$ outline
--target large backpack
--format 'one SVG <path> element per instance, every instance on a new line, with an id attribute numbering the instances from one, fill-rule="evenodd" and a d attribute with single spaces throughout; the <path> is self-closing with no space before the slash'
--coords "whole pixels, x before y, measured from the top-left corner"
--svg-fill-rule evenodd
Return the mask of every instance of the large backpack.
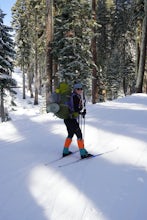
<path id="1" fill-rule="evenodd" d="M 73 106 L 73 100 L 72 96 L 71 87 L 65 82 L 61 82 L 58 87 L 55 91 L 56 92 L 52 93 L 50 101 L 47 107 L 47 113 L 51 112 L 59 118 L 61 119 L 65 119 L 69 118 L 70 114 L 70 110 L 72 110 Z"/>

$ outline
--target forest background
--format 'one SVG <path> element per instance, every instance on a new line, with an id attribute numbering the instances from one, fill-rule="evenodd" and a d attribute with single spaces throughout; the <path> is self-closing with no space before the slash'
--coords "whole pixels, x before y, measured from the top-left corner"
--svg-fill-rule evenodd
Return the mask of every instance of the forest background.
<path id="1" fill-rule="evenodd" d="M 93 104 L 98 102 L 115 99 L 120 96 L 134 93 L 147 92 L 146 54 L 147 46 L 147 0 L 138 0 L 134 1 L 130 0 L 61 0 L 17 0 L 12 9 L 12 28 L 8 27 L 3 23 L 4 13 L 0 9 L 0 16 L 1 36 L 0 45 L 2 49 L 0 53 L 0 77 L 1 99 L 1 115 L 4 116 L 4 106 L 3 102 L 4 98 L 5 90 L 9 90 L 12 94 L 13 89 L 16 85 L 15 81 L 10 77 L 14 66 L 20 66 L 22 71 L 23 85 L 23 92 L 22 98 L 25 99 L 26 95 L 26 89 L 30 90 L 30 95 L 34 100 L 34 106 L 39 104 L 38 95 L 44 96 L 47 104 L 50 94 L 61 80 L 65 80 L 71 85 L 76 81 L 81 81 L 85 88 L 86 95 Z M 15 30 L 14 39 L 8 32 Z"/>

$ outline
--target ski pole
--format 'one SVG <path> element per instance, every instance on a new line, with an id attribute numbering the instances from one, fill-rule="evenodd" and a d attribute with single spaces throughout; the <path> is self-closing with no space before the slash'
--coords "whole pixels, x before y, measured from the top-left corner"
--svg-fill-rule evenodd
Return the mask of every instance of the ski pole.
<path id="1" fill-rule="evenodd" d="M 80 115 L 80 126 L 83 137 L 84 139 L 85 135 L 85 115 L 83 116 L 84 115 Z M 83 122 L 84 120 L 84 124 Z"/>
<path id="2" fill-rule="evenodd" d="M 83 128 L 82 127 L 82 115 L 80 115 L 80 122 L 81 132 Z"/>
<path id="3" fill-rule="evenodd" d="M 84 114 L 83 120 L 84 120 L 83 132 L 83 136 L 85 139 L 85 116 Z"/>

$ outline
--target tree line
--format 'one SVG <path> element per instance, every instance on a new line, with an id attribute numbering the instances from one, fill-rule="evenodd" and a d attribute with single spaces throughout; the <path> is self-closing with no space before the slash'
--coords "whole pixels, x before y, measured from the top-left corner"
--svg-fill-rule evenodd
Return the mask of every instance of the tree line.
<path id="1" fill-rule="evenodd" d="M 17 0 L 12 10 L 13 16 L 13 27 L 16 31 L 17 53 L 17 62 L 22 68 L 25 77 L 27 74 L 29 88 L 32 96 L 33 94 L 31 86 L 33 81 L 35 82 L 35 91 L 34 104 L 38 104 L 38 95 L 41 91 L 41 87 L 45 86 L 47 94 L 53 90 L 55 85 L 61 80 L 65 80 L 70 83 L 78 80 L 82 81 L 88 93 L 92 95 L 92 102 L 95 103 L 109 98 L 111 99 L 118 97 L 119 93 L 130 94 L 133 92 L 141 92 L 146 91 L 146 77 L 145 73 L 146 55 L 146 31 L 146 24 L 147 16 L 146 1 L 142 0 L 133 1 L 119 0 L 36 0 Z"/>
<path id="2" fill-rule="evenodd" d="M 45 92 L 47 102 L 49 95 L 60 81 L 64 80 L 71 84 L 77 81 L 81 81 L 85 87 L 86 93 L 91 99 L 92 103 L 116 98 L 121 94 L 127 95 L 136 92 L 147 92 L 146 58 L 147 38 L 147 1 L 143 0 L 47 0 L 17 0 L 12 9 L 12 15 L 13 19 L 12 26 L 15 31 L 15 49 L 16 53 L 15 58 L 15 65 L 21 67 L 23 78 L 23 98 L 25 99 L 26 86 L 30 92 L 30 96 L 34 99 L 34 104 L 38 105 L 38 95 Z"/>

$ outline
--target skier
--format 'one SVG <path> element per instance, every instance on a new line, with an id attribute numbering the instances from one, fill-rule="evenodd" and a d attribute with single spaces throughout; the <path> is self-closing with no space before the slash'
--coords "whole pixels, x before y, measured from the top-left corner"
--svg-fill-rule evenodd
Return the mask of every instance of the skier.
<path id="1" fill-rule="evenodd" d="M 83 104 L 82 99 L 83 91 L 82 84 L 80 83 L 75 83 L 73 87 L 73 92 L 71 96 L 72 107 L 70 107 L 70 115 L 68 119 L 64 119 L 64 123 L 65 123 L 67 129 L 68 135 L 65 141 L 64 146 L 63 153 L 63 157 L 64 157 L 69 155 L 73 153 L 70 151 L 69 150 L 70 145 L 72 141 L 74 134 L 77 136 L 77 142 L 79 149 L 81 157 L 81 159 L 87 158 L 92 156 L 92 155 L 88 153 L 84 146 L 84 142 L 81 129 L 80 128 L 78 120 L 79 116 L 80 113 L 84 119 L 85 115 L 86 115 L 86 109 L 83 110 Z"/>

